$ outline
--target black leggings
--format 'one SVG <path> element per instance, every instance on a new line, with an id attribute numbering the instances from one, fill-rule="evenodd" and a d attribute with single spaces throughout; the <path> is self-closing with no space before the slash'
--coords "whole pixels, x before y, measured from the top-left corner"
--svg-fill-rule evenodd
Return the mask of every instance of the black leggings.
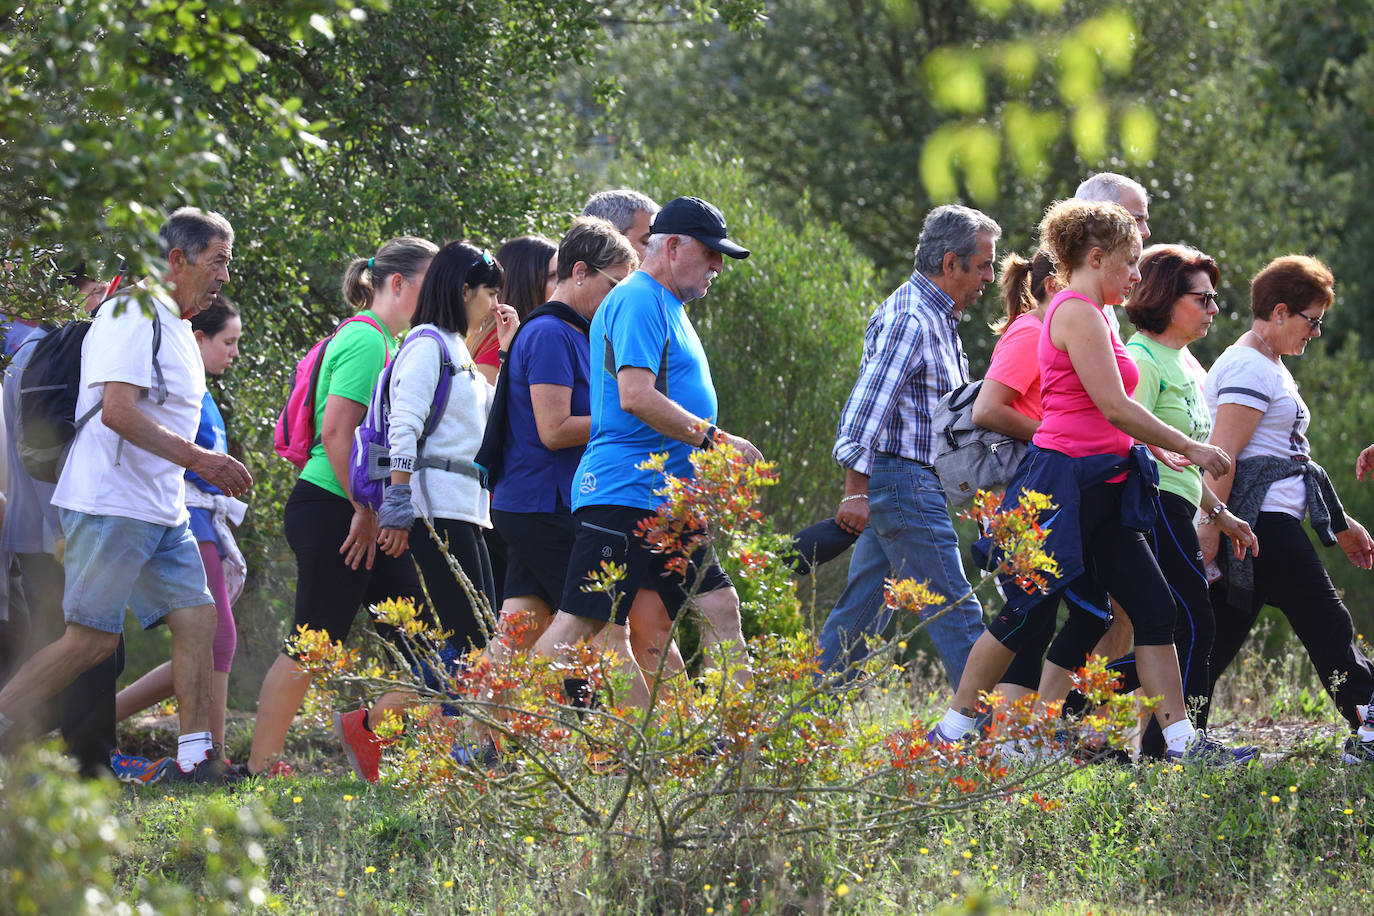
<path id="1" fill-rule="evenodd" d="M 422 606 L 424 599 L 414 561 L 408 551 L 395 559 L 377 550 L 371 570 L 361 563 L 356 570 L 349 567 L 339 549 L 348 534 L 354 511 L 350 502 L 337 494 L 303 480 L 298 480 L 285 506 L 284 533 L 297 561 L 297 578 L 294 625 L 304 625 L 326 632 L 333 641 L 345 640 L 360 609 L 393 598 L 407 598 Z M 391 628 L 373 623 L 380 634 L 392 639 Z"/>
<path id="2" fill-rule="evenodd" d="M 1160 491 L 1160 517 L 1148 537 L 1178 607 L 1173 637 L 1179 660 L 1186 704 L 1198 729 L 1207 727 L 1212 692 L 1211 653 L 1216 631 L 1216 624 L 1203 568 L 1201 550 L 1193 523 L 1196 508 L 1187 500 L 1175 494 Z M 1112 662 L 1109 667 L 1121 676 L 1120 693 L 1128 693 L 1140 687 L 1135 655 L 1131 653 Z M 1142 738 L 1142 754 L 1161 758 L 1166 748 L 1157 719 L 1152 717 Z M 1064 706 L 1071 711 L 1084 707 L 1082 696 L 1074 693 Z M 1229 541 L 1223 537 L 1221 549 L 1229 549 Z"/>
<path id="3" fill-rule="evenodd" d="M 1121 520 L 1121 501 L 1124 483 L 1099 483 L 1081 491 L 1079 524 L 1087 570 L 1117 600 L 1134 625 L 1137 645 L 1171 644 L 1177 611 L 1173 597 L 1156 560 L 1142 533 L 1124 527 Z M 1007 648 L 1018 651 L 1051 620 L 1057 604 L 1047 598 L 1029 607 L 1024 615 L 1002 613 L 989 624 L 988 630 Z M 1068 659 L 1083 646 L 1080 660 L 1105 632 L 1102 618 L 1070 603 L 1070 617 L 1051 649 L 1051 660 Z M 1063 667 L 1073 667 L 1076 661 Z"/>
<path id="4" fill-rule="evenodd" d="M 1263 512 L 1254 527 L 1264 552 L 1255 564 L 1255 590 L 1249 607 L 1233 607 L 1228 603 L 1223 579 L 1211 590 L 1217 625 L 1211 668 L 1213 685 L 1239 652 L 1265 603 L 1280 609 L 1303 644 L 1325 688 L 1352 728 L 1360 723 L 1356 705 L 1368 702 L 1374 690 L 1374 667 L 1358 648 L 1353 620 L 1330 579 L 1300 521 L 1287 513 Z M 1339 678 L 1339 687 L 1331 686 Z"/>
<path id="5" fill-rule="evenodd" d="M 450 633 L 449 643 L 461 653 L 486 646 L 486 635 L 467 593 L 450 567 L 446 556 L 423 519 L 418 519 L 411 530 L 409 545 L 440 626 Z M 495 608 L 496 592 L 483 529 L 472 523 L 448 519 L 437 519 L 434 524 L 435 531 L 476 589 L 485 599 L 489 608 Z"/>

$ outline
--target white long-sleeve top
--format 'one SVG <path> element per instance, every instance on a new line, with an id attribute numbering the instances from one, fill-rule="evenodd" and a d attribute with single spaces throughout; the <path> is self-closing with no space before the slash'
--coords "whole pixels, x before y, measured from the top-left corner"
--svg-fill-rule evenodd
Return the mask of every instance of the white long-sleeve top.
<path id="1" fill-rule="evenodd" d="M 424 458 L 443 458 L 470 462 L 481 444 L 494 389 L 477 371 L 461 337 L 428 324 L 412 328 L 396 359 L 390 378 L 389 440 L 392 469 L 412 470 L 418 457 L 417 444 L 430 410 L 442 365 L 439 345 L 431 336 L 416 337 L 421 327 L 436 330 L 444 339 L 456 371 L 443 415 L 424 445 Z M 491 527 L 488 495 L 474 476 L 436 468 L 419 468 L 412 475 L 412 501 L 417 515 L 470 522 L 483 527 Z"/>

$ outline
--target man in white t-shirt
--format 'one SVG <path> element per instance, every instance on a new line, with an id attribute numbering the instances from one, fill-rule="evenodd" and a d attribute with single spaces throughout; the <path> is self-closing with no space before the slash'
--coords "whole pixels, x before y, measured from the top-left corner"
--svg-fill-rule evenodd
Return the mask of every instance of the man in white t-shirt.
<path id="1" fill-rule="evenodd" d="M 83 345 L 77 418 L 99 405 L 99 411 L 78 430 L 53 497 L 65 538 L 64 636 L 35 654 L 0 692 L 0 739 L 6 738 L 30 712 L 116 650 L 128 607 L 145 629 L 166 622 L 173 636 L 172 667 L 181 723 L 176 764 L 166 771 L 174 779 L 217 782 L 225 778 L 225 765 L 212 748 L 208 723 L 215 611 L 185 505 L 184 472 L 188 467 L 232 497 L 244 493 L 253 480 L 236 459 L 194 445 L 206 383 L 199 349 L 187 319 L 209 306 L 228 276 L 234 230 L 222 216 L 187 207 L 174 212 L 159 232 L 160 251 L 168 266 L 164 285 L 151 282 L 109 301 L 98 312 Z M 160 338 L 154 355 L 154 321 Z"/>

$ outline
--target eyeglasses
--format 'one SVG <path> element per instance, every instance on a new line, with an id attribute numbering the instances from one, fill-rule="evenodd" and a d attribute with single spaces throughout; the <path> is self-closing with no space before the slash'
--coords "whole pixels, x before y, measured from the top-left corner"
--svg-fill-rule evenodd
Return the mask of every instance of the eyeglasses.
<path id="1" fill-rule="evenodd" d="M 1310 331 L 1315 334 L 1321 331 L 1324 318 L 1314 318 L 1302 312 L 1296 312 L 1295 315 L 1306 320 L 1309 326 Z"/>
<path id="2" fill-rule="evenodd" d="M 617 278 L 609 274 L 605 271 L 597 267 L 592 267 L 610 282 L 610 287 L 615 288 L 620 283 L 623 278 Z"/>
<path id="3" fill-rule="evenodd" d="M 1206 291 L 1185 291 L 1180 295 L 1187 295 L 1200 297 L 1204 308 L 1219 305 L 1219 294 L 1214 290 L 1208 290 Z"/>

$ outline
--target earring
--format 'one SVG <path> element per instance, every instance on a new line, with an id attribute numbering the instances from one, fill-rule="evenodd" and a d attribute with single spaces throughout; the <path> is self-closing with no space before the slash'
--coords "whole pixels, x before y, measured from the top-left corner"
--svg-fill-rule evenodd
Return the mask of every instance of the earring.
<path id="1" fill-rule="evenodd" d="M 1283 324 L 1283 320 L 1284 319 L 1280 318 L 1277 321 L 1278 326 Z"/>
<path id="2" fill-rule="evenodd" d="M 579 286 L 583 285 L 583 281 L 578 279 L 577 284 Z"/>

